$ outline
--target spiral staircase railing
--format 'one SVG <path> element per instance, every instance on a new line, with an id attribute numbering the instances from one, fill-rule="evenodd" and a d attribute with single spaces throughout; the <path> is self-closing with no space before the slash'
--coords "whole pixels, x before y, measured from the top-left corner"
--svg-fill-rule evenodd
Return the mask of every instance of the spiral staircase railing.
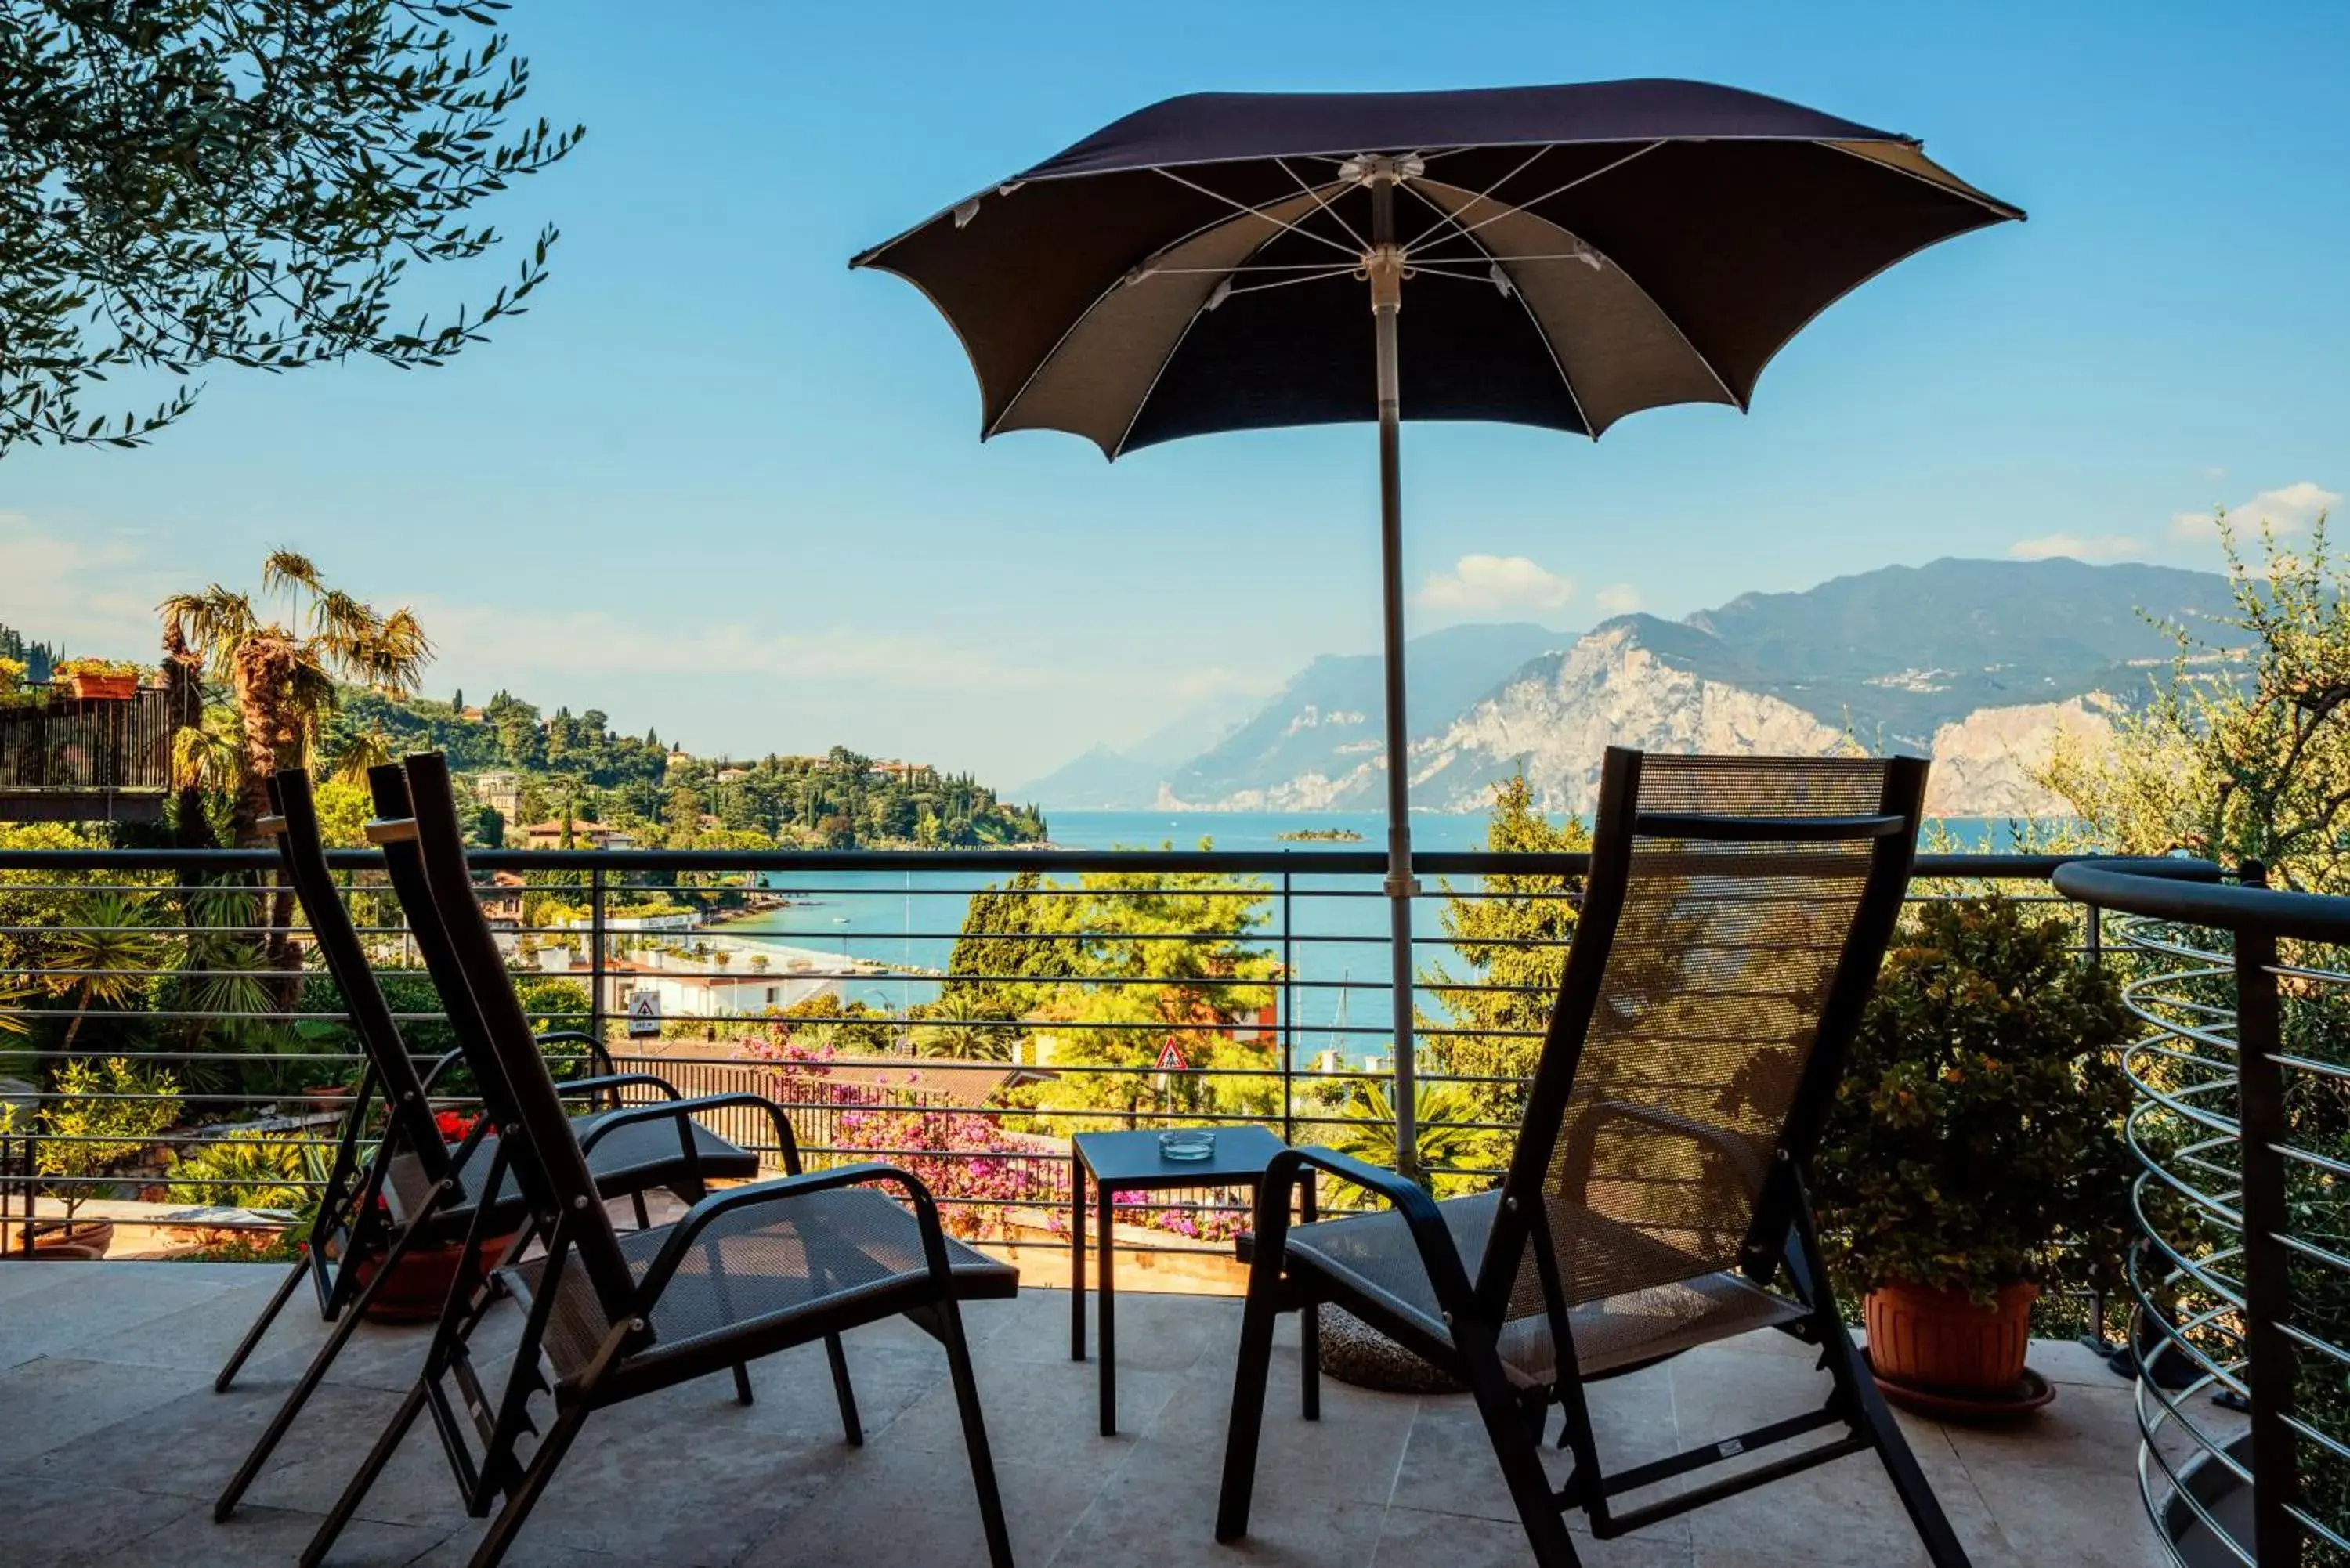
<path id="1" fill-rule="evenodd" d="M 2112 917 L 2106 959 L 2121 961 L 2126 1002 L 2144 1028 L 2124 1054 L 2136 1095 L 2127 1132 L 2142 1168 L 2135 1185 L 2138 1235 L 2127 1268 L 2137 1358 L 2140 1491 L 2160 1534 L 2185 1568 L 2238 1564 L 2350 1564 L 2350 899 L 2270 889 L 2257 863 L 2228 875 L 2208 861 L 2082 861 L 2055 872 L 2058 890 Z"/>

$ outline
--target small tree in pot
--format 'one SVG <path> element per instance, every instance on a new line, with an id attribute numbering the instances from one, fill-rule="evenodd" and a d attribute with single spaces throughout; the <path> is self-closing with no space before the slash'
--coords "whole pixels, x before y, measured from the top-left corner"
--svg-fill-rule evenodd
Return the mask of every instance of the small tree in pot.
<path id="1" fill-rule="evenodd" d="M 145 1152 L 177 1120 L 179 1087 L 170 1072 L 141 1073 L 129 1059 L 115 1057 L 98 1062 L 68 1061 L 56 1075 L 54 1096 L 38 1112 L 39 1135 L 34 1151 L 35 1174 L 57 1182 L 46 1193 L 62 1206 L 66 1219 L 61 1228 L 45 1224 L 29 1227 L 34 1251 L 54 1256 L 100 1257 L 113 1232 L 112 1221 L 78 1222 L 78 1212 L 114 1168 Z"/>
<path id="2" fill-rule="evenodd" d="M 1870 1354 L 1881 1381 L 1992 1403 L 2021 1392 L 2031 1307 L 2044 1284 L 2099 1281 L 2113 1271 L 2127 1240 L 2131 1158 L 2121 1131 L 2131 1092 L 2117 1056 L 2128 1027 L 2116 977 L 2071 951 L 2074 928 L 2061 915 L 2035 919 L 2011 901 L 1991 897 L 1925 905 L 1913 915 L 1885 966 L 1854 1045 L 1816 1165 L 1816 1191 L 1832 1265 L 1865 1301 Z"/>

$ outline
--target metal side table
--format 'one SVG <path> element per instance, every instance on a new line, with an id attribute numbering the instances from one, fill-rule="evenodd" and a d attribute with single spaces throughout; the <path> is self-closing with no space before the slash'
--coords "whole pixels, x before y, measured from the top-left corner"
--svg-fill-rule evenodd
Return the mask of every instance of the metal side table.
<path id="1" fill-rule="evenodd" d="M 1271 1131 L 1253 1126 L 1215 1127 L 1215 1151 L 1208 1159 L 1169 1160 L 1160 1154 L 1159 1137 L 1161 1129 L 1076 1134 L 1073 1140 L 1071 1231 L 1072 1360 L 1082 1361 L 1087 1356 L 1086 1275 L 1088 1179 L 1097 1210 L 1100 1431 L 1107 1437 L 1116 1433 L 1114 1231 L 1115 1198 L 1120 1193 L 1259 1185 L 1270 1158 L 1286 1146 Z M 1310 1307 L 1301 1314 L 1302 1348 L 1309 1365 L 1318 1350 L 1317 1314 Z M 1308 1169 L 1300 1183 L 1302 1220 L 1310 1222 L 1315 1216 L 1314 1176 Z M 1318 1417 L 1318 1379 L 1304 1378 L 1304 1415 L 1310 1419 Z"/>

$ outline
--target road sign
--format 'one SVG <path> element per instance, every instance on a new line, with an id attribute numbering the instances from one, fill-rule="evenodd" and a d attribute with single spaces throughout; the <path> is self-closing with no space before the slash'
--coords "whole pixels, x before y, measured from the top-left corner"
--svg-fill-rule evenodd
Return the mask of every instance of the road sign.
<path id="1" fill-rule="evenodd" d="M 1161 1072 L 1188 1070 L 1189 1064 L 1177 1041 L 1170 1037 L 1164 1044 L 1156 1062 L 1156 1070 Z"/>
<path id="2" fill-rule="evenodd" d="M 658 993 L 650 990 L 638 990 L 631 993 L 629 1006 L 627 1033 L 629 1038 L 658 1037 L 661 1029 Z"/>

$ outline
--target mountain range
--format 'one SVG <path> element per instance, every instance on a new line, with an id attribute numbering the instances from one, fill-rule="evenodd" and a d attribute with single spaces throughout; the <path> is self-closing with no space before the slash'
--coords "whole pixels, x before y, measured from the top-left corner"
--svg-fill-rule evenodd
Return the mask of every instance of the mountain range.
<path id="1" fill-rule="evenodd" d="M 1937 759 L 1930 809 L 1946 815 L 2040 815 L 2055 805 L 2030 776 L 2063 732 L 2094 742 L 2171 659 L 2176 646 L 2155 621 L 2206 621 L 2233 609 L 2225 577 L 2133 563 L 2097 566 L 2063 558 L 2032 562 L 1945 560 L 1843 576 L 1798 593 L 1750 594 L 1675 622 L 1638 613 L 1613 618 L 1580 634 L 1521 624 L 1458 625 L 1412 639 L 1408 649 L 1413 800 L 1421 808 L 1462 812 L 1487 805 L 1493 784 L 1523 770 L 1543 810 L 1587 811 L 1601 753 L 1609 742 L 1681 752 L 1819 753 L 1854 740 L 1871 750 L 1922 753 Z M 1019 792 L 1050 808 L 1375 809 L 1385 788 L 1380 662 L 1377 655 L 1326 655 L 1314 659 L 1267 702 L 1238 721 L 1189 714 L 1139 747 L 1097 747 Z M 1215 737 L 1184 755 L 1188 743 L 1212 729 Z"/>

